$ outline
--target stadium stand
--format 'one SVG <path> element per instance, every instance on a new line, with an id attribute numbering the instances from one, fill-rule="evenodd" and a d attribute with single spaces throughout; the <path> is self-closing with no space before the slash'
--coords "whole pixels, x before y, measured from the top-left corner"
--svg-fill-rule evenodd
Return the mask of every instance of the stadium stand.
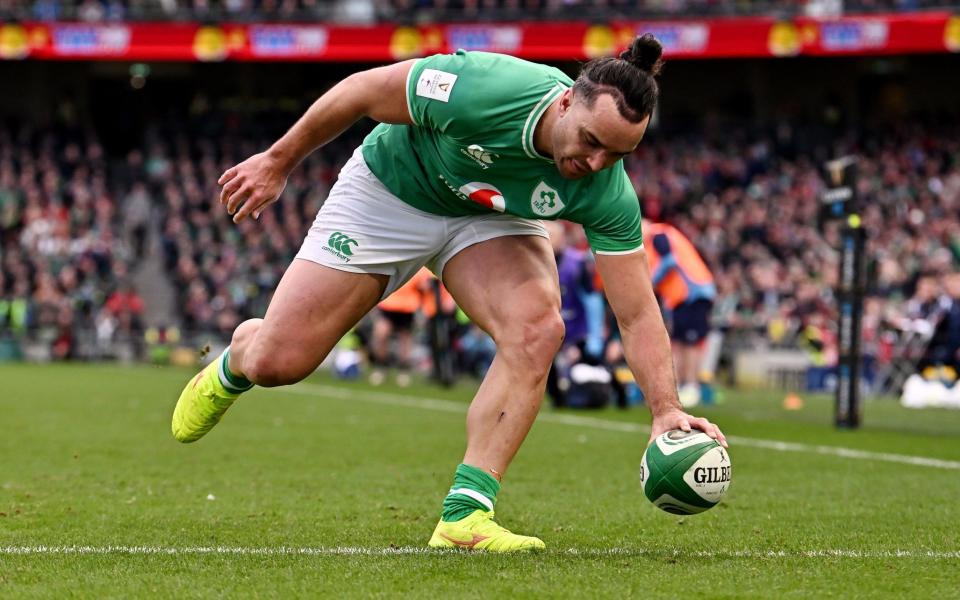
<path id="1" fill-rule="evenodd" d="M 236 228 L 216 199 L 219 194 L 218 178 L 223 171 L 269 143 L 265 140 L 239 142 L 190 137 L 191 142 L 171 145 L 159 140 L 151 145 L 149 157 L 168 166 L 153 175 L 151 183 L 160 202 L 161 244 L 165 269 L 178 292 L 182 326 L 189 331 L 210 332 L 228 336 L 240 321 L 264 314 L 271 293 L 301 244 L 306 230 L 312 222 L 350 149 L 341 141 L 311 156 L 290 179 L 280 201 L 257 222 L 249 221 Z"/>
<path id="2" fill-rule="evenodd" d="M 717 319 L 736 334 L 753 333 L 742 345 L 755 345 L 757 336 L 774 345 L 807 347 L 818 364 L 831 364 L 836 359 L 835 306 L 833 295 L 838 269 L 838 231 L 832 227 L 822 233 L 816 226 L 819 196 L 825 184 L 814 160 L 824 149 L 803 150 L 791 146 L 788 139 L 758 137 L 749 142 L 714 144 L 703 142 L 666 141 L 642 147 L 630 164 L 647 216 L 672 222 L 692 238 L 716 272 L 720 294 L 717 303 Z M 864 204 L 863 218 L 869 233 L 868 313 L 864 323 L 865 354 L 889 364 L 892 348 L 900 346 L 911 330 L 903 326 L 905 311 L 920 275 L 930 276 L 922 293 L 933 298 L 945 293 L 937 283 L 960 262 L 960 221 L 956 215 L 960 194 L 960 155 L 954 126 L 923 127 L 917 125 L 847 139 L 835 148 L 838 154 L 857 152 L 862 158 L 859 188 Z"/>
<path id="3" fill-rule="evenodd" d="M 268 21 L 301 22 L 340 21 L 423 22 L 556 20 L 580 20 L 588 10 L 592 17 L 605 19 L 691 16 L 704 17 L 774 15 L 784 18 L 797 15 L 826 16 L 875 12 L 910 12 L 958 7 L 956 0 L 766 0 L 760 1 L 728 0 L 365 0 L 167 0 L 0 0 L 0 20 L 15 20 L 103 22 L 130 21 L 160 21 L 251 22 Z"/>
<path id="4" fill-rule="evenodd" d="M 217 178 L 226 168 L 269 145 L 323 89 L 363 64 L 205 64 L 151 63 L 145 76 L 142 64 L 26 61 L 4 61 L 6 80 L 23 82 L 24 95 L 0 97 L 0 290 L 0 352 L 35 352 L 85 358 L 116 354 L 117 340 L 143 339 L 143 328 L 180 327 L 184 344 L 198 346 L 223 337 L 241 320 L 264 314 L 271 293 L 345 161 L 370 125 L 362 125 L 313 155 L 292 175 L 282 199 L 257 222 L 234 226 L 217 202 Z M 960 147 L 955 90 L 922 85 L 952 65 L 953 55 L 864 59 L 800 57 L 790 61 L 726 61 L 730 75 L 719 78 L 705 62 L 676 60 L 667 65 L 663 111 L 643 144 L 625 163 L 647 217 L 674 225 L 693 241 L 715 274 L 718 292 L 712 321 L 725 335 L 723 345 L 727 358 L 742 349 L 803 349 L 812 364 L 828 369 L 836 360 L 837 226 L 818 223 L 825 159 L 852 152 L 862 156 L 858 188 L 865 207 L 861 217 L 869 233 L 869 294 L 864 321 L 864 344 L 881 381 L 897 381 L 941 336 L 932 335 L 945 310 L 918 310 L 917 306 L 948 306 L 942 279 L 960 263 Z M 717 102 L 699 97 L 705 84 L 716 90 Z M 831 78 L 816 79 L 822 67 L 831 69 Z M 848 81 L 838 93 L 827 81 Z M 73 108 L 60 105 L 63 98 L 77 98 Z M 5 10 L 18 4 L 0 0 Z"/>
<path id="5" fill-rule="evenodd" d="M 81 134 L 24 128 L 0 128 L 0 327 L 7 337 L 16 334 L 39 344 L 25 347 L 60 358 L 97 355 L 98 347 L 124 335 L 135 336 L 140 328 L 141 301 L 137 300 L 128 278 L 135 257 L 124 240 L 113 182 L 108 174 L 107 159 L 95 136 L 89 132 Z M 80 339 L 89 340 L 82 352 L 77 346 Z M 6 352 L 12 352 L 7 339 Z"/>
<path id="6" fill-rule="evenodd" d="M 264 312 L 273 288 L 295 252 L 359 133 L 316 152 L 292 177 L 281 200 L 258 221 L 235 227 L 218 204 L 216 180 L 224 169 L 269 143 L 269 134 L 209 137 L 157 126 L 144 145 L 121 157 L 107 157 L 93 136 L 6 128 L 0 135 L 0 244 L 4 250 L 0 278 L 0 319 L 8 330 L 46 343 L 58 357 L 77 353 L 74 340 L 92 336 L 101 346 L 119 335 L 135 335 L 142 330 L 143 303 L 130 287 L 130 277 L 151 238 L 144 224 L 156 220 L 159 254 L 174 297 L 175 324 L 199 335 L 225 336 L 239 321 Z M 733 131 L 723 142 L 714 143 L 701 136 L 655 136 L 626 162 L 648 217 L 673 223 L 692 239 L 716 273 L 718 292 L 714 320 L 730 333 L 728 345 L 803 347 L 828 365 L 835 357 L 833 288 L 837 274 L 836 229 L 817 229 L 818 196 L 825 185 L 816 163 L 825 148 L 800 144 L 783 129 L 774 137 Z M 960 261 L 960 140 L 956 126 L 925 127 L 915 124 L 843 139 L 835 151 L 856 151 L 863 157 L 859 186 L 865 205 L 863 220 L 870 233 L 869 296 L 865 335 L 868 353 L 889 364 L 896 341 L 917 327 L 903 325 L 939 312 L 917 308 L 941 302 L 940 280 Z M 97 356 L 95 343 L 80 354 Z"/>

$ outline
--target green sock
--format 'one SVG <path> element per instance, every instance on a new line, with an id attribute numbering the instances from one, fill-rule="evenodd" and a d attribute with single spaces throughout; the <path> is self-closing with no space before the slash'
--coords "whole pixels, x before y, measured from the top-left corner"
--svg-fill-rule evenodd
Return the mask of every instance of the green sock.
<path id="1" fill-rule="evenodd" d="M 476 467 L 465 464 L 459 464 L 455 473 L 454 482 L 443 503 L 442 520 L 448 522 L 460 520 L 469 515 L 476 510 L 492 511 L 496 501 L 496 497 L 501 487 L 499 482 L 491 475 Z"/>
<path id="2" fill-rule="evenodd" d="M 231 372 L 229 368 L 229 346 L 224 352 L 219 360 L 219 366 L 218 373 L 220 382 L 228 392 L 237 394 L 248 390 L 252 388 L 254 384 L 248 380 Z"/>

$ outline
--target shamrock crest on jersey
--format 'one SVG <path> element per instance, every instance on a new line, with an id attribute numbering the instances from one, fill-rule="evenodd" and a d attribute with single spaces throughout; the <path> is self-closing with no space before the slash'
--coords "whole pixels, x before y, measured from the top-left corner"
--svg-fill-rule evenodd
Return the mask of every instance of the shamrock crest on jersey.
<path id="1" fill-rule="evenodd" d="M 562 211 L 565 206 L 557 191 L 541 181 L 534 190 L 531 197 L 531 207 L 534 212 L 542 216 L 547 217 L 557 214 Z"/>

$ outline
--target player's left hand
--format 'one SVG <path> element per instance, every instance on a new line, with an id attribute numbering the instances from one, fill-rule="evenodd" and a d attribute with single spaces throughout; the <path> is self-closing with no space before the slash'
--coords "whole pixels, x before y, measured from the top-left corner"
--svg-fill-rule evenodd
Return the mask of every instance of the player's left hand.
<path id="1" fill-rule="evenodd" d="M 694 429 L 701 430 L 710 437 L 717 440 L 725 448 L 729 448 L 725 437 L 719 428 L 704 418 L 694 417 L 676 408 L 653 417 L 651 436 L 649 441 L 651 442 L 658 436 L 670 430 L 679 429 L 688 432 Z"/>
<path id="2" fill-rule="evenodd" d="M 222 186 L 220 203 L 226 206 L 228 214 L 233 215 L 233 223 L 239 223 L 249 216 L 258 219 L 262 211 L 270 204 L 277 200 L 285 187 L 289 172 L 266 151 L 254 155 L 224 172 L 217 182 Z"/>

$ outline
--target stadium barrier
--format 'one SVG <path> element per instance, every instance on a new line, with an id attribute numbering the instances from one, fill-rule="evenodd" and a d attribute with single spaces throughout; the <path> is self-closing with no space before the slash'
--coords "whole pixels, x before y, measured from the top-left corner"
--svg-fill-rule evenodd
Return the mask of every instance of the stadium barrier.
<path id="1" fill-rule="evenodd" d="M 807 371 L 814 366 L 809 354 L 801 350 L 781 349 L 764 349 L 766 350 L 743 351 L 736 354 L 734 359 L 735 383 L 741 388 L 771 388 L 791 390 L 803 390 L 806 386 Z"/>
<path id="2" fill-rule="evenodd" d="M 238 61 L 390 61 L 461 49 L 500 52 L 534 60 L 577 60 L 618 53 L 639 33 L 652 32 L 662 43 L 668 59 L 702 58 L 877 55 L 919 53 L 960 53 L 960 17 L 947 12 L 924 13 L 855 15 L 829 19 L 757 17 L 652 21 L 481 23 L 410 26 L 379 25 L 363 26 L 281 23 L 81 23 L 11 22 L 0 25 L 0 59 Z"/>

